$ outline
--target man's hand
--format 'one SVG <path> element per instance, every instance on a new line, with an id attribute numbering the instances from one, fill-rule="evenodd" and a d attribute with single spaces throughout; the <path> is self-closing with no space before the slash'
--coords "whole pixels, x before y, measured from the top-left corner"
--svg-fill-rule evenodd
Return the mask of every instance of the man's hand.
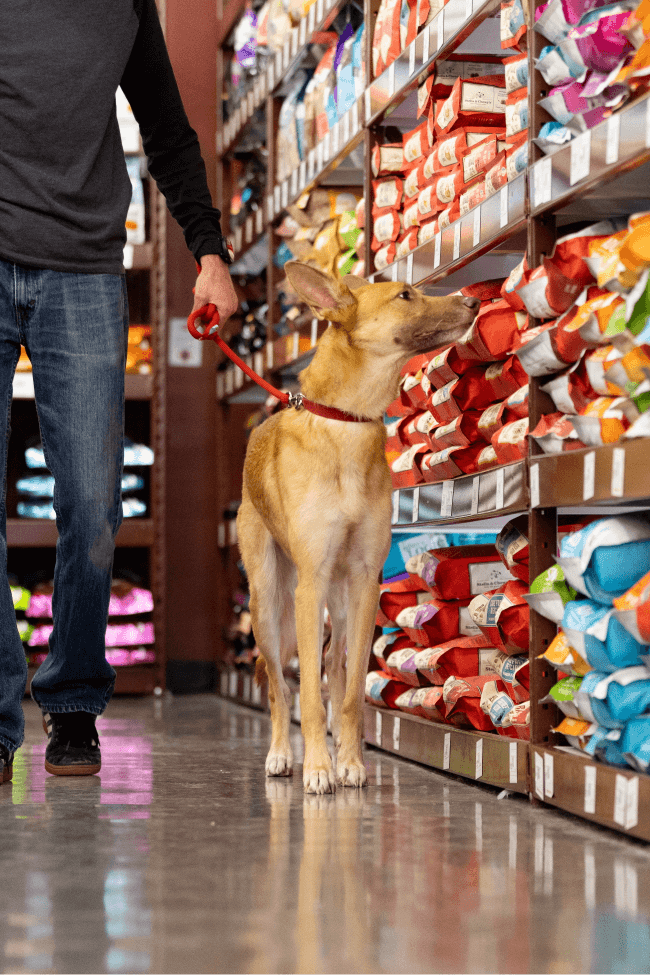
<path id="1" fill-rule="evenodd" d="M 239 305 L 238 299 L 230 275 L 228 265 L 217 255 L 208 254 L 201 258 L 201 271 L 197 279 L 195 288 L 193 312 L 205 305 L 213 304 L 217 307 L 220 318 L 220 325 L 225 324 L 229 317 L 234 314 Z"/>

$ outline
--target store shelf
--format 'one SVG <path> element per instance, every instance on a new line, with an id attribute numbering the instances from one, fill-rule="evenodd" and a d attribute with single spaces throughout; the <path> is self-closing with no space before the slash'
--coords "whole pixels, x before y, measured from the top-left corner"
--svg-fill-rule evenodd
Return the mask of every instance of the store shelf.
<path id="1" fill-rule="evenodd" d="M 231 242 L 234 248 L 235 256 L 236 261 L 240 259 L 264 237 L 266 229 L 264 221 L 264 214 L 261 206 L 255 213 L 255 215 L 249 215 L 243 225 L 236 228 L 231 236 Z"/>
<path id="2" fill-rule="evenodd" d="M 528 793 L 528 742 L 502 737 L 495 734 L 464 730 L 445 724 L 434 723 L 423 718 L 366 704 L 364 712 L 365 742 L 378 748 L 431 767 L 443 770 L 510 791 Z"/>
<path id="3" fill-rule="evenodd" d="M 615 113 L 603 122 L 572 140 L 568 145 L 536 162 L 530 169 L 531 207 L 533 216 L 564 206 L 574 198 L 586 195 L 625 172 L 650 160 L 650 95 L 646 95 Z M 637 193 L 639 198 L 647 197 L 646 186 L 639 186 Z"/>
<path id="4" fill-rule="evenodd" d="M 647 502 L 650 498 L 650 438 L 640 438 L 594 448 L 572 451 L 555 455 L 536 456 L 530 459 L 530 491 L 532 507 L 561 507 L 600 502 Z"/>
<path id="5" fill-rule="evenodd" d="M 425 484 L 412 488 L 404 488 L 393 491 L 393 505 L 392 524 L 396 526 L 464 522 L 528 511 L 528 497 L 526 463 L 521 461 L 516 463 L 493 468 L 480 474 L 467 475 L 432 484 Z"/>
<path id="6" fill-rule="evenodd" d="M 443 60 L 455 51 L 485 19 L 496 13 L 500 7 L 500 0 L 450 0 L 443 9 L 384 72 L 370 83 L 365 93 L 366 120 L 372 123 L 380 121 L 382 117 L 390 114 L 425 79 L 437 60 Z"/>
<path id="7" fill-rule="evenodd" d="M 219 676 L 218 689 L 221 696 L 238 703 L 264 711 L 268 711 L 268 690 L 266 686 L 262 688 L 255 681 L 252 674 L 233 668 L 220 670 Z"/>
<path id="8" fill-rule="evenodd" d="M 650 777 L 625 768 L 619 768 L 593 761 L 576 752 L 559 748 L 531 746 L 531 790 L 536 798 L 577 816 L 635 837 L 650 841 Z"/>
<path id="9" fill-rule="evenodd" d="M 54 521 L 9 518 L 7 522 L 7 547 L 45 548 L 55 546 L 58 538 L 58 532 Z M 120 547 L 152 547 L 154 540 L 154 524 L 152 519 L 126 519 L 120 527 L 116 540 L 116 545 Z"/>
<path id="10" fill-rule="evenodd" d="M 448 276 L 500 245 L 526 227 L 526 176 L 522 173 L 517 179 L 503 186 L 499 191 L 405 257 L 394 262 L 386 268 L 369 277 L 370 281 L 404 281 L 409 284 L 419 285 Z M 517 253 L 513 266 L 521 257 Z"/>

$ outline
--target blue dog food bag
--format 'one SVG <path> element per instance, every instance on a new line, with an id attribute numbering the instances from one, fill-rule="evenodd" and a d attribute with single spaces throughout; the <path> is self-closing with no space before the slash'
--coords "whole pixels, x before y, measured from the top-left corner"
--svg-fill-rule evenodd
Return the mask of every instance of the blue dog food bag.
<path id="1" fill-rule="evenodd" d="M 612 605 L 614 598 L 623 595 L 647 570 L 650 559 L 650 520 L 642 514 L 600 519 L 567 536 L 561 542 L 561 554 L 557 561 L 562 568 L 567 582 L 576 590 L 605 605 Z"/>
<path id="2" fill-rule="evenodd" d="M 648 653 L 648 647 L 638 643 L 614 616 L 613 610 L 596 601 L 584 599 L 567 602 L 561 622 L 562 627 L 569 643 L 596 671 L 611 673 L 624 668 L 642 666 L 644 662 L 641 655 Z"/>
<path id="3" fill-rule="evenodd" d="M 620 748 L 629 765 L 640 772 L 647 773 L 650 765 L 650 714 L 645 714 L 634 718 L 627 722 L 620 739 Z"/>
<path id="4" fill-rule="evenodd" d="M 584 678 L 575 698 L 579 711 L 584 718 L 609 729 L 623 728 L 628 721 L 650 710 L 650 675 L 646 667 L 629 667 L 608 675 L 597 671 L 590 671 Z"/>

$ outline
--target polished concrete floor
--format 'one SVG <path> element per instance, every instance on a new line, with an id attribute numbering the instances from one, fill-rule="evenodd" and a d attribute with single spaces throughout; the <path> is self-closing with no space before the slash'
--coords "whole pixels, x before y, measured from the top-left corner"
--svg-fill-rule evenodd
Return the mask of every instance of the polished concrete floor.
<path id="1" fill-rule="evenodd" d="M 34 705 L 26 701 L 27 745 L 17 754 L 14 784 L 0 786 L 0 971 L 13 973 L 374 972 L 617 973 L 650 971 L 650 849 L 515 797 L 498 799 L 495 790 L 451 778 L 367 749 L 369 788 L 320 797 L 303 795 L 299 774 L 292 780 L 265 780 L 263 769 L 269 733 L 269 719 L 211 696 L 156 700 L 115 700 L 99 723 L 104 765 L 100 777 L 62 779 L 47 776 L 43 767 L 44 739 Z"/>

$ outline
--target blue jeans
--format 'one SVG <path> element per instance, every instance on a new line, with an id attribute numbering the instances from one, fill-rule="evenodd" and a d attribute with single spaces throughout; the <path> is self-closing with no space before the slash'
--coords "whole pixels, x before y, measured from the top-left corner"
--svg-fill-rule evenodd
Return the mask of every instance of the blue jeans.
<path id="1" fill-rule="evenodd" d="M 25 653 L 16 627 L 16 618 L 6 574 L 6 471 L 13 378 L 22 343 L 32 362 L 36 404 L 46 463 L 55 480 L 54 506 L 58 531 L 53 602 L 53 628 L 47 657 L 32 680 L 31 695 L 42 710 L 53 713 L 83 711 L 99 715 L 104 711 L 114 688 L 115 672 L 105 659 L 105 640 L 116 534 L 122 519 L 121 488 L 124 440 L 124 381 L 129 318 L 125 275 L 68 273 L 20 266 L 0 260 L 0 469 L 4 475 L 0 514 L 0 741 L 12 751 L 23 743 L 24 725 L 22 706 L 27 674 Z"/>

